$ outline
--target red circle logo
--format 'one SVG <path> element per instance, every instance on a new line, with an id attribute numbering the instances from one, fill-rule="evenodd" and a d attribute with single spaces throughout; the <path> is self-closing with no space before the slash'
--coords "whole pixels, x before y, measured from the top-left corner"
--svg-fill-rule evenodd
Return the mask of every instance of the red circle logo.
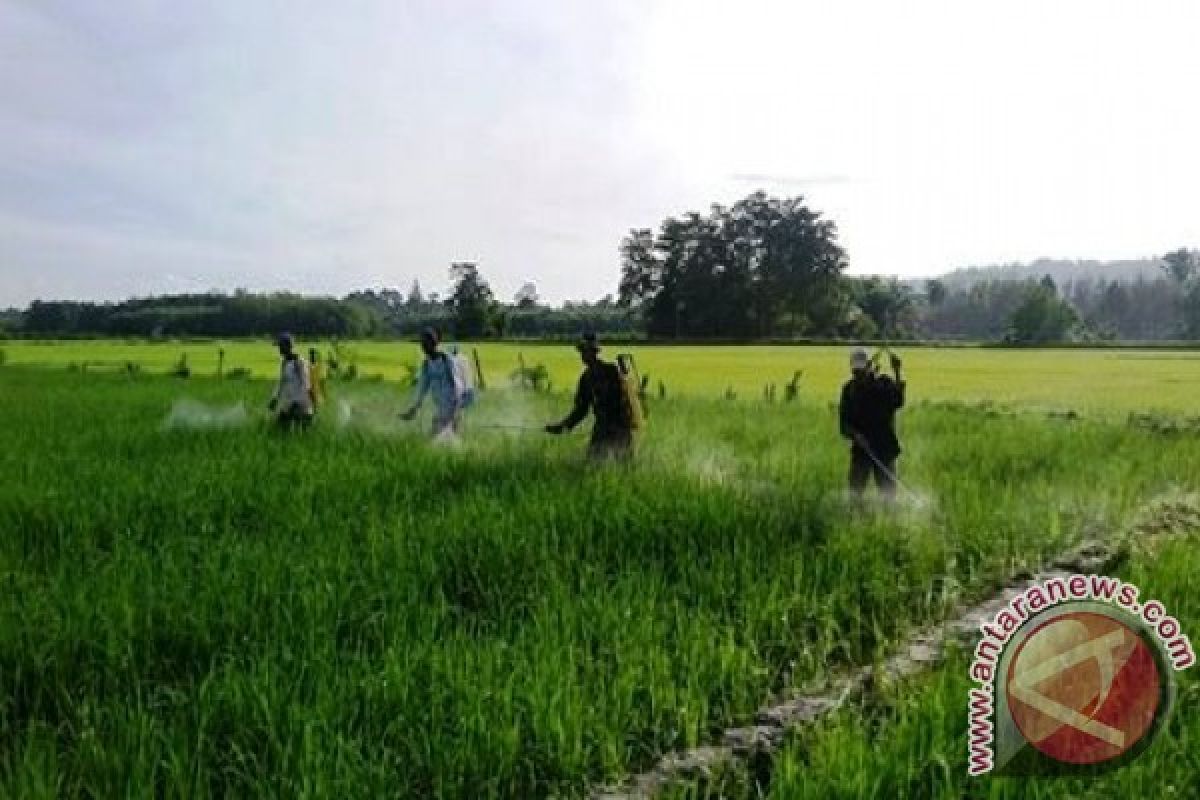
<path id="1" fill-rule="evenodd" d="M 1128 752 L 1151 730 L 1161 702 L 1161 675 L 1152 651 L 1140 635 L 1124 623 L 1106 614 L 1080 611 L 1062 614 L 1036 628 L 1020 645 L 1009 664 L 1006 689 L 1011 716 L 1024 738 L 1042 753 L 1058 761 L 1078 765 L 1098 764 Z"/>

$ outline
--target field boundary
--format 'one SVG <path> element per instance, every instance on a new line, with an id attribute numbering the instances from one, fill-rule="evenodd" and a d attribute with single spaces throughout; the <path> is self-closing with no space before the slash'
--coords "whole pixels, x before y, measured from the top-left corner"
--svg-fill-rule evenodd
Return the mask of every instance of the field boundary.
<path id="1" fill-rule="evenodd" d="M 725 729 L 718 744 L 705 745 L 665 755 L 650 770 L 631 776 L 615 785 L 597 787 L 588 793 L 591 800 L 649 800 L 674 785 L 713 779 L 720 768 L 770 758 L 781 748 L 788 734 L 816 726 L 850 702 L 869 698 L 880 687 L 908 679 L 934 668 L 943 661 L 950 643 L 970 647 L 979 632 L 979 625 L 991 619 L 1016 596 L 1049 579 L 1104 572 L 1121 562 L 1132 545 L 1152 554 L 1158 541 L 1188 530 L 1200 530 L 1200 494 L 1164 496 L 1148 502 L 1128 528 L 1104 541 L 1090 539 L 1055 557 L 1036 574 L 1025 572 L 1014 575 L 999 591 L 953 616 L 949 621 L 926 627 L 911 635 L 879 666 L 862 666 L 843 671 L 821 686 L 790 690 L 756 712 L 751 725 Z"/>

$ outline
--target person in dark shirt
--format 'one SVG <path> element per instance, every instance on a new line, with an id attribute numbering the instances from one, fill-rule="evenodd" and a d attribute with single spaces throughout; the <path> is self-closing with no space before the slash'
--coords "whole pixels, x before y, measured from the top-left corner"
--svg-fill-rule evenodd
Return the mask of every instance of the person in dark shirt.
<path id="1" fill-rule="evenodd" d="M 631 411 L 627 403 L 620 373 L 616 365 L 600 360 L 599 355 L 600 348 L 594 334 L 584 334 L 577 346 L 585 368 L 579 379 L 571 412 L 560 422 L 545 426 L 546 433 L 559 434 L 573 429 L 591 412 L 595 419 L 588 450 L 589 457 L 597 459 L 614 458 L 623 459 L 631 456 L 633 440 Z"/>
<path id="2" fill-rule="evenodd" d="M 865 350 L 857 347 L 851 354 L 852 378 L 843 386 L 839 407 L 840 433 L 852 442 L 849 484 L 852 491 L 862 493 L 872 475 L 879 490 L 889 497 L 894 496 L 896 488 L 895 462 L 902 450 L 895 432 L 895 414 L 905 403 L 905 383 L 901 375 L 901 360 L 893 354 L 890 358 L 894 378 L 875 372 Z"/>

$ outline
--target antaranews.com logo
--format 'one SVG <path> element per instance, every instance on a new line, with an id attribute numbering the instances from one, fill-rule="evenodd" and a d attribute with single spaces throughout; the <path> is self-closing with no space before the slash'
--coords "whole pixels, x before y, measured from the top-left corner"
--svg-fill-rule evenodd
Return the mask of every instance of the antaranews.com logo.
<path id="1" fill-rule="evenodd" d="M 1177 620 L 1156 600 L 1139 603 L 1140 589 L 1113 577 L 1078 574 L 1037 583 L 1014 597 L 991 621 L 981 625 L 982 636 L 970 666 L 970 678 L 980 685 L 969 690 L 968 773 L 973 776 L 1001 770 L 1007 773 L 1038 774 L 1105 769 L 1123 764 L 1145 750 L 1168 718 L 1174 701 L 1174 672 L 1192 667 L 1195 658 L 1191 644 Z"/>

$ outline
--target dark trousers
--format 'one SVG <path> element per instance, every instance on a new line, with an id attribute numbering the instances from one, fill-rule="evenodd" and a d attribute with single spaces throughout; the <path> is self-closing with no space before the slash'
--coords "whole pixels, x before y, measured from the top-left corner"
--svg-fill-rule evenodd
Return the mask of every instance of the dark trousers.
<path id="1" fill-rule="evenodd" d="M 896 488 L 894 477 L 896 460 L 894 456 L 889 459 L 880 458 L 881 466 L 864 451 L 854 446 L 851 451 L 851 460 L 849 474 L 849 486 L 855 493 L 861 493 L 866 487 L 869 481 L 873 477 L 876 485 L 882 493 L 890 496 L 895 494 Z"/>
<path id="2" fill-rule="evenodd" d="M 277 417 L 277 423 L 282 430 L 289 431 L 299 428 L 302 429 L 307 429 L 312 422 L 313 418 L 313 414 L 305 412 L 301 406 L 294 404 L 279 413 Z"/>
<path id="3" fill-rule="evenodd" d="M 588 457 L 597 460 L 624 460 L 632 457 L 633 443 L 632 430 L 609 430 L 602 432 L 593 431 L 588 448 Z"/>

